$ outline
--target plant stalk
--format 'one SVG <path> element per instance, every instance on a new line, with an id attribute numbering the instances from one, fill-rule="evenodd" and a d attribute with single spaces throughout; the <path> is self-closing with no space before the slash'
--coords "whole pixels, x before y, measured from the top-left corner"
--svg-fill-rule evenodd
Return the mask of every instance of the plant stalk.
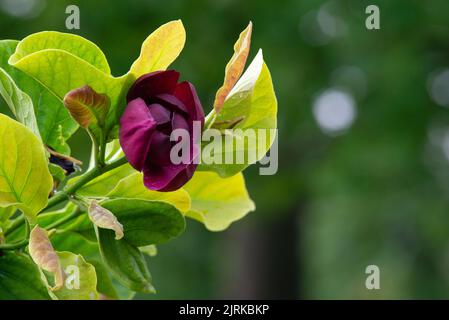
<path id="1" fill-rule="evenodd" d="M 105 166 L 105 162 L 106 144 L 105 133 L 103 129 L 102 129 L 100 133 L 100 139 L 98 149 L 98 154 L 96 159 L 97 163 L 97 167 L 103 167 Z"/>
<path id="2" fill-rule="evenodd" d="M 94 179 L 105 173 L 123 165 L 127 163 L 126 157 L 123 157 L 109 164 L 102 167 L 96 167 L 86 173 L 79 178 L 74 184 L 55 194 L 55 196 L 50 199 L 46 207 L 43 211 L 45 211 L 57 205 L 66 200 L 76 192 L 76 191 L 89 182 Z"/>
<path id="3" fill-rule="evenodd" d="M 121 166 L 127 163 L 125 156 L 115 161 L 102 167 L 96 167 L 86 173 L 79 178 L 74 184 L 55 194 L 48 202 L 47 207 L 40 212 L 45 211 L 63 202 L 71 197 L 76 191 L 89 182 L 99 176 L 105 173 Z M 5 236 L 9 235 L 20 227 L 26 220 L 23 215 L 14 220 L 12 224 L 5 232 Z M 2 246 L 12 245 L 16 245 L 14 244 L 5 244 Z"/>
<path id="4" fill-rule="evenodd" d="M 80 215 L 82 212 L 79 208 L 75 208 L 71 213 L 52 223 L 45 227 L 46 230 L 50 230 L 56 228 L 61 225 L 73 218 L 74 218 Z"/>
<path id="5" fill-rule="evenodd" d="M 217 117 L 217 112 L 216 114 L 215 107 L 205 118 L 205 122 L 204 129 L 206 130 L 211 128 L 215 121 Z"/>
<path id="6" fill-rule="evenodd" d="M 15 243 L 11 243 L 1 244 L 0 246 L 0 250 L 13 250 L 18 249 L 24 247 L 28 244 L 29 240 L 30 230 L 30 226 L 27 220 L 24 220 L 25 224 L 25 228 L 26 232 L 25 237 L 24 239 L 20 241 Z"/>

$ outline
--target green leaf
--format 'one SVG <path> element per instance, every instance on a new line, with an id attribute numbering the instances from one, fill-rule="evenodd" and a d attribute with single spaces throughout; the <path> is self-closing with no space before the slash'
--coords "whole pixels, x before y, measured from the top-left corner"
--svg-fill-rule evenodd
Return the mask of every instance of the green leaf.
<path id="1" fill-rule="evenodd" d="M 47 212 L 39 214 L 37 218 L 37 223 L 41 228 L 46 228 L 52 224 L 63 219 L 68 215 L 72 214 L 78 207 L 72 202 L 68 202 L 65 207 L 55 211 Z M 90 228 L 93 235 L 93 239 L 96 239 L 92 225 L 88 219 L 86 214 L 84 214 L 84 219 L 83 216 L 74 217 L 59 226 L 57 230 L 63 230 L 67 229 L 74 230 L 81 233 L 86 231 L 86 225 Z M 15 230 L 9 234 L 7 238 L 8 242 L 15 242 L 23 238 L 24 233 L 25 235 L 25 227 L 23 223 L 22 225 Z M 83 218 L 84 222 L 78 221 L 79 218 Z"/>
<path id="2" fill-rule="evenodd" d="M 95 231 L 93 227 L 92 223 L 87 214 L 84 212 L 80 214 L 67 220 L 63 223 L 58 225 L 58 232 L 64 232 L 68 231 L 75 232 L 90 241 L 96 241 Z M 53 212 L 44 213 L 38 216 L 38 224 L 42 227 L 46 228 L 51 224 L 61 220 L 65 217 L 70 214 L 78 208 L 73 203 L 69 203 L 66 208 Z M 58 250 L 61 251 L 67 251 L 76 252 L 72 250 L 66 249 L 68 250 Z"/>
<path id="3" fill-rule="evenodd" d="M 117 291 L 118 299 L 123 300 L 131 300 L 135 297 L 136 293 L 136 292 L 130 289 L 124 285 L 119 281 L 115 278 L 113 280 L 113 285 L 115 290 Z"/>
<path id="4" fill-rule="evenodd" d="M 151 257 L 153 257 L 157 256 L 158 251 L 156 246 L 154 245 L 149 245 L 147 246 L 141 247 L 139 248 L 141 252 L 146 254 Z"/>
<path id="5" fill-rule="evenodd" d="M 83 213 L 83 214 L 75 218 L 71 219 L 65 223 L 61 225 L 58 229 L 66 231 L 71 231 L 79 233 L 81 235 L 90 241 L 95 241 L 96 237 L 94 228 L 87 214 Z"/>
<path id="6" fill-rule="evenodd" d="M 123 157 L 124 155 L 123 151 L 120 144 L 119 139 L 114 139 L 114 140 L 107 144 L 106 147 L 106 151 L 105 153 L 106 155 L 105 159 L 107 162 L 111 162 Z"/>
<path id="7" fill-rule="evenodd" d="M 66 177 L 65 172 L 63 168 L 55 164 L 51 163 L 49 163 L 48 166 L 50 172 L 53 178 L 57 184 L 64 181 Z"/>
<path id="8" fill-rule="evenodd" d="M 118 286 L 116 281 L 111 272 L 105 263 L 101 258 L 98 247 L 98 243 L 95 243 L 98 253 L 98 258 L 93 259 L 89 261 L 95 268 L 97 276 L 97 290 L 100 295 L 100 299 L 104 298 L 109 299 L 131 299 L 135 292 L 129 290 L 128 295 L 130 294 L 131 298 L 125 297 L 121 295 L 123 291 L 122 286 Z"/>
<path id="9" fill-rule="evenodd" d="M 183 189 L 171 192 L 159 192 L 150 190 L 145 187 L 143 183 L 143 177 L 141 173 L 136 172 L 119 181 L 115 188 L 107 194 L 107 197 L 112 199 L 117 198 L 142 199 L 143 200 L 154 200 L 166 202 L 174 206 L 183 213 L 187 212 L 190 208 L 190 198 L 187 192 Z"/>
<path id="10" fill-rule="evenodd" d="M 101 205 L 113 213 L 123 226 L 124 232 L 124 239 L 131 245 L 138 247 L 154 244 L 164 243 L 179 236 L 185 230 L 185 220 L 183 215 L 173 206 L 167 203 L 158 201 L 149 201 L 137 199 L 114 199 L 102 202 Z"/>
<path id="11" fill-rule="evenodd" d="M 85 185 L 77 191 L 77 195 L 88 197 L 104 197 L 115 188 L 118 183 L 124 178 L 136 172 L 129 164 L 126 164 L 108 172 L 94 179 Z M 68 180 L 67 184 L 69 186 L 76 182 L 80 177 L 80 176 Z"/>
<path id="12" fill-rule="evenodd" d="M 275 130 L 277 126 L 277 102 L 269 70 L 263 61 L 262 53 L 260 50 L 254 60 L 229 94 L 221 110 L 213 124 L 213 128 L 223 131 L 221 138 L 220 148 L 213 148 L 207 151 L 207 146 L 203 145 L 202 161 L 197 170 L 206 171 L 214 171 L 223 177 L 229 177 L 243 170 L 250 165 L 263 158 L 275 140 Z M 247 137 L 253 130 L 257 130 L 254 135 L 256 139 L 248 141 Z M 245 155 L 240 164 L 236 161 L 239 155 Z M 233 164 L 225 163 L 226 158 L 234 159 Z M 210 130 L 206 130 L 203 134 L 207 136 Z M 266 136 L 265 142 L 259 139 Z M 247 157 L 249 152 L 254 157 Z M 221 161 L 220 165 L 216 160 Z M 230 128 L 234 130 L 225 130 Z"/>
<path id="13" fill-rule="evenodd" d="M 94 300 L 98 299 L 98 294 L 96 290 L 97 284 L 97 278 L 94 266 L 86 262 L 82 256 L 69 252 L 57 252 L 60 262 L 66 276 L 64 286 L 60 289 L 52 292 L 59 300 Z"/>
<path id="14" fill-rule="evenodd" d="M 11 206 L 10 207 L 2 208 L 0 208 L 0 226 L 4 226 L 4 223 L 8 221 L 11 216 L 15 213 L 16 209 L 15 207 Z"/>
<path id="15" fill-rule="evenodd" d="M 0 68 L 0 94 L 3 98 L 10 109 L 18 121 L 25 125 L 27 127 L 40 139 L 40 133 L 38 127 L 36 118 L 34 112 L 33 103 L 30 97 L 25 93 L 19 89 L 14 81 L 6 72 L 6 71 Z"/>
<path id="16" fill-rule="evenodd" d="M 89 218 L 86 212 L 78 212 L 80 213 L 67 220 L 66 217 L 70 215 L 76 211 L 80 210 L 73 202 L 69 202 L 65 207 L 59 210 L 51 212 L 46 212 L 38 215 L 38 225 L 47 229 L 50 225 L 63 219 L 66 221 L 60 224 L 58 222 L 58 232 L 62 232 L 69 231 L 75 232 L 81 235 L 90 241 L 96 241 L 96 237 L 94 229 L 92 223 Z M 67 251 L 76 252 L 72 250 L 58 250 L 61 251 Z M 21 229 L 23 234 L 23 228 L 21 228 Z"/>
<path id="17" fill-rule="evenodd" d="M 39 214 L 37 219 L 39 226 L 45 228 L 51 224 L 57 221 L 74 212 L 77 208 L 77 206 L 72 202 L 68 202 L 64 207 L 55 211 L 52 211 Z"/>
<path id="18" fill-rule="evenodd" d="M 16 208 L 13 206 L 9 206 L 11 207 L 1 208 L 0 206 L 0 243 L 4 243 L 6 238 L 4 234 L 5 231 L 10 227 L 11 223 L 12 223 L 10 219 L 14 214 L 16 212 Z"/>
<path id="19" fill-rule="evenodd" d="M 9 251 L 3 253 L 0 257 L 0 300 L 46 300 L 50 299 L 47 289 L 44 283 L 42 282 L 39 270 L 30 258 L 23 254 Z"/>
<path id="20" fill-rule="evenodd" d="M 38 82 L 23 72 L 15 68 L 11 67 L 8 63 L 8 59 L 14 52 L 19 42 L 12 40 L 2 40 L 0 43 L 0 68 L 4 69 L 14 81 L 16 85 L 30 97 L 32 101 L 37 122 L 42 139 L 44 143 L 50 146 L 57 151 L 66 154 L 70 154 L 70 149 L 66 142 L 77 129 L 78 125 L 70 116 L 60 100 Z"/>
<path id="21" fill-rule="evenodd" d="M 48 201 L 48 196 L 53 187 L 53 180 L 48 168 L 45 152 L 42 144 L 36 136 L 28 129 L 19 123 L 0 113 L 0 207 L 16 206 L 18 209 L 22 210 L 29 220 L 34 221 L 38 212 L 44 208 Z"/>
<path id="22" fill-rule="evenodd" d="M 253 202 L 250 198 L 246 189 L 244 178 L 241 173 L 228 178 L 222 178 L 212 172 L 196 172 L 191 180 L 185 185 L 185 189 L 188 191 L 192 200 L 192 208 L 186 215 L 201 222 L 211 231 L 221 231 L 229 227 L 231 223 L 240 219 L 250 212 L 255 210 L 255 206 Z"/>
<path id="23" fill-rule="evenodd" d="M 156 30 L 143 42 L 141 52 L 139 57 L 133 64 L 130 70 L 130 74 L 137 78 L 141 75 L 155 71 L 164 70 L 178 57 L 184 46 L 186 37 L 185 30 L 181 20 L 176 20 L 163 25 Z"/>
<path id="24" fill-rule="evenodd" d="M 121 283 L 131 290 L 146 293 L 155 293 L 155 289 L 152 285 L 152 280 L 143 255 L 138 248 L 128 243 L 125 239 L 115 240 L 115 235 L 113 231 L 105 229 L 96 229 L 101 255 L 109 268 Z"/>

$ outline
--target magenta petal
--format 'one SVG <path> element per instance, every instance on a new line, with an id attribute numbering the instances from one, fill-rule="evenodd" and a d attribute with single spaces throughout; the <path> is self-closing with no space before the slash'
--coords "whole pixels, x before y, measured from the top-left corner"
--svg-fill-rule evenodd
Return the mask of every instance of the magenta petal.
<path id="1" fill-rule="evenodd" d="M 204 112 L 202 106 L 195 89 L 191 83 L 187 82 L 182 82 L 177 85 L 174 95 L 187 107 L 189 115 L 193 121 L 201 121 L 202 124 L 204 124 Z"/>
<path id="2" fill-rule="evenodd" d="M 159 104 L 153 104 L 149 106 L 149 111 L 151 114 L 153 118 L 157 123 L 159 125 L 164 124 L 171 121 L 171 112 Z"/>
<path id="3" fill-rule="evenodd" d="M 144 163 L 148 153 L 152 136 L 156 128 L 156 121 L 152 118 L 150 113 L 146 104 L 142 99 L 138 98 L 129 102 L 120 121 L 120 131 L 119 133 L 121 146 L 128 161 L 136 170 L 143 171 Z"/>
<path id="4" fill-rule="evenodd" d="M 178 99 L 174 96 L 169 94 L 161 94 L 154 97 L 152 97 L 151 101 L 153 102 L 162 104 L 173 111 L 174 112 L 181 112 L 186 114 L 187 116 L 189 113 L 187 107 Z"/>
<path id="5" fill-rule="evenodd" d="M 150 166 L 144 169 L 144 182 L 145 186 L 151 190 L 167 192 L 176 190 L 180 188 L 187 182 L 191 179 L 195 171 L 197 164 L 189 164 L 187 165 L 174 165 L 162 167 Z"/>
<path id="6" fill-rule="evenodd" d="M 149 104 L 150 98 L 156 95 L 163 94 L 172 94 L 176 88 L 177 82 L 179 78 L 179 73 L 173 70 L 167 71 L 158 71 L 147 74 L 140 77 L 136 81 L 130 89 L 127 96 L 127 102 L 139 97 L 145 100 Z"/>
<path id="7" fill-rule="evenodd" d="M 183 129 L 189 132 L 190 134 L 190 130 L 189 125 L 186 119 L 181 114 L 175 113 L 173 114 L 172 123 L 172 130 L 181 129 Z"/>
<path id="8" fill-rule="evenodd" d="M 155 164 L 161 166 L 166 166 L 171 164 L 170 155 L 171 148 L 171 144 L 170 137 L 167 135 L 158 131 L 156 131 L 153 135 L 151 142 L 150 151 L 148 155 L 148 160 L 151 164 Z"/>

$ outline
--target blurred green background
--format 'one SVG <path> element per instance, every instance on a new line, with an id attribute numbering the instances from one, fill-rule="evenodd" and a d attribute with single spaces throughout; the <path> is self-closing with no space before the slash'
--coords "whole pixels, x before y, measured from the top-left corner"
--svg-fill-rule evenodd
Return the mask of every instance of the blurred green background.
<path id="1" fill-rule="evenodd" d="M 265 298 L 329 298 L 333 299 L 356 298 L 449 298 L 449 109 L 449 58 L 449 2 L 445 0 L 379 0 L 373 1 L 351 0 L 287 0 L 283 1 L 203 0 L 176 1 L 138 0 L 117 1 L 35 0 L 0 0 L 0 39 L 20 39 L 32 33 L 44 30 L 65 31 L 66 5 L 77 4 L 81 11 L 81 29 L 73 31 L 97 43 L 104 51 L 116 76 L 125 73 L 139 52 L 142 41 L 158 26 L 173 19 L 182 19 L 187 32 L 187 44 L 182 54 L 172 67 L 180 71 L 183 78 L 195 84 L 206 112 L 210 111 L 216 90 L 222 82 L 225 67 L 239 33 L 252 19 L 254 27 L 251 58 L 261 46 L 272 74 L 279 104 L 279 172 L 273 176 L 259 176 L 255 165 L 246 171 L 248 188 L 257 205 L 257 210 L 222 233 L 210 233 L 195 221 L 188 221 L 187 233 L 168 244 L 160 246 L 158 256 L 151 259 L 150 265 L 158 295 L 137 297 L 154 299 Z M 71 139 L 72 155 L 87 162 L 86 135 L 81 130 Z M 365 7 L 374 3 L 380 7 L 380 30 L 367 30 Z M 365 269 L 370 263 L 380 267 L 380 290 L 367 290 Z"/>

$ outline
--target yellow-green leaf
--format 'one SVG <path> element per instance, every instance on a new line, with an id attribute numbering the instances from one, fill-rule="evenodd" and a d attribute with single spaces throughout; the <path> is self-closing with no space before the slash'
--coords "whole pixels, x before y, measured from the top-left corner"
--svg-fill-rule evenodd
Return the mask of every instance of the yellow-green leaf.
<path id="1" fill-rule="evenodd" d="M 106 145 L 106 153 L 105 151 L 106 156 L 106 158 L 105 156 L 106 161 L 111 162 L 117 160 L 122 157 L 124 156 L 124 154 L 120 144 L 119 139 L 115 139 Z"/>
<path id="2" fill-rule="evenodd" d="M 7 72 L 0 67 L 0 96 L 2 96 L 9 108 L 16 118 L 16 119 L 27 127 L 40 139 L 40 134 L 36 118 L 34 111 L 33 103 L 29 95 L 19 89 L 15 82 Z"/>
<path id="3" fill-rule="evenodd" d="M 192 200 L 191 210 L 186 215 L 201 222 L 211 231 L 221 231 L 229 227 L 230 224 L 242 218 L 250 212 L 255 210 L 254 202 L 250 198 L 247 192 L 243 175 L 240 173 L 229 178 L 221 178 L 216 173 L 210 172 L 196 172 L 191 180 L 185 186 Z"/>
<path id="4" fill-rule="evenodd" d="M 121 180 L 111 192 L 106 195 L 111 199 L 118 198 L 126 198 L 133 199 L 150 200 L 166 202 L 172 205 L 183 213 L 187 212 L 190 208 L 190 198 L 188 193 L 183 188 L 172 192 L 161 192 L 149 190 L 144 186 L 142 173 L 134 172 L 133 174 Z"/>
<path id="5" fill-rule="evenodd" d="M 66 231 L 62 232 L 59 232 L 52 235 L 52 244 L 57 252 L 66 251 L 82 256 L 86 261 L 94 266 L 97 279 L 97 293 L 105 295 L 109 298 L 116 299 L 120 298 L 114 288 L 112 277 L 100 255 L 98 244 L 95 235 L 92 241 L 83 236 L 81 233 L 74 231 Z M 66 272 L 67 275 L 70 272 Z"/>
<path id="6" fill-rule="evenodd" d="M 248 68 L 229 94 L 212 127 L 224 132 L 219 148 L 208 149 L 203 147 L 202 161 L 197 170 L 202 171 L 214 171 L 223 177 L 229 177 L 243 170 L 247 167 L 263 158 L 275 140 L 277 125 L 277 101 L 270 73 L 263 59 L 262 51 L 260 50 Z M 239 155 L 245 155 L 244 159 L 240 162 L 236 160 Z M 226 162 L 226 159 L 233 159 L 232 163 Z M 226 130 L 232 123 L 232 130 Z M 203 135 L 208 136 L 208 129 Z M 251 134 L 255 137 L 250 139 Z M 214 144 L 205 143 L 213 146 Z"/>
<path id="7" fill-rule="evenodd" d="M 164 70 L 178 57 L 184 46 L 186 38 L 185 30 L 181 20 L 176 20 L 165 24 L 160 27 L 151 34 L 147 38 L 143 43 L 140 55 L 138 59 L 133 64 L 129 72 L 137 78 L 142 75 L 153 71 Z"/>
<path id="8" fill-rule="evenodd" d="M 0 207 L 5 207 L 14 206 L 23 211 L 30 221 L 34 221 L 37 213 L 45 207 L 48 201 L 48 196 L 53 188 L 53 180 L 48 168 L 44 147 L 38 138 L 26 127 L 14 120 L 0 113 Z"/>
<path id="9" fill-rule="evenodd" d="M 237 41 L 234 46 L 234 54 L 231 59 L 228 63 L 225 70 L 225 75 L 224 82 L 222 86 L 217 92 L 214 104 L 214 107 L 217 112 L 219 112 L 226 98 L 242 74 L 247 60 L 250 48 L 252 31 L 252 22 L 250 22 L 246 29 L 241 33 Z"/>
<path id="10" fill-rule="evenodd" d="M 76 56 L 94 66 L 99 70 L 106 73 L 110 73 L 110 68 L 104 54 L 98 46 L 92 42 L 78 35 L 53 31 L 44 31 L 29 35 L 19 43 L 14 54 L 10 57 L 10 63 L 14 64 L 23 58 L 27 56 L 42 50 L 55 49 L 66 51 Z"/>
<path id="11" fill-rule="evenodd" d="M 123 179 L 136 172 L 129 164 L 126 164 L 107 172 L 96 178 L 91 181 L 79 189 L 77 192 L 78 195 L 89 197 L 104 197 L 115 188 L 118 183 Z M 79 180 L 80 176 L 68 180 L 68 187 Z"/>
<path id="12" fill-rule="evenodd" d="M 59 300 L 94 300 L 98 299 L 97 284 L 97 277 L 95 269 L 93 265 L 89 263 L 87 263 L 83 257 L 70 252 L 57 252 L 61 265 L 65 275 L 64 285 L 59 289 L 52 292 Z"/>

